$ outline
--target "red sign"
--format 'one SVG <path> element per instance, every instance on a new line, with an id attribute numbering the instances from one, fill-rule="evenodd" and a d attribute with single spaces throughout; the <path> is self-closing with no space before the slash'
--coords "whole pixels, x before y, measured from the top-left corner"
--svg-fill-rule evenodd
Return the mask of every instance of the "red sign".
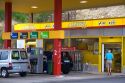
<path id="1" fill-rule="evenodd" d="M 76 47 L 64 47 L 63 46 L 62 51 L 75 51 L 76 49 Z"/>

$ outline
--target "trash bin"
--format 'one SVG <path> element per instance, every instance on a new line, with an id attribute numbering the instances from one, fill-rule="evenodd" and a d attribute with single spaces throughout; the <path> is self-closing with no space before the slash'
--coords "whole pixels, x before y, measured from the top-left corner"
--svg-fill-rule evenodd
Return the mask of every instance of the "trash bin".
<path id="1" fill-rule="evenodd" d="M 68 52 L 62 52 L 61 55 L 61 59 L 62 57 L 61 62 L 62 62 L 61 67 L 62 65 L 61 69 L 63 74 L 67 74 L 72 70 L 73 64 L 72 59 Z"/>
<path id="2" fill-rule="evenodd" d="M 49 60 L 48 63 L 48 74 L 52 74 L 53 72 L 53 65 L 52 60 Z"/>
<path id="3" fill-rule="evenodd" d="M 71 69 L 70 65 L 70 61 L 68 60 L 64 60 L 64 62 L 62 64 L 62 70 L 63 74 L 68 74 L 69 73 Z"/>

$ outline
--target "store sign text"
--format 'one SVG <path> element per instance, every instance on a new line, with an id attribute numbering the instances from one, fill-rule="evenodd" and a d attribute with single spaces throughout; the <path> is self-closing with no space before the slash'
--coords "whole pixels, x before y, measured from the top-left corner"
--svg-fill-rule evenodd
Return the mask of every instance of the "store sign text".
<path id="1" fill-rule="evenodd" d="M 116 21 L 115 23 L 115 20 L 111 20 L 113 21 L 102 21 L 97 24 L 100 26 L 105 26 L 106 24 L 111 25 L 115 25 Z"/>

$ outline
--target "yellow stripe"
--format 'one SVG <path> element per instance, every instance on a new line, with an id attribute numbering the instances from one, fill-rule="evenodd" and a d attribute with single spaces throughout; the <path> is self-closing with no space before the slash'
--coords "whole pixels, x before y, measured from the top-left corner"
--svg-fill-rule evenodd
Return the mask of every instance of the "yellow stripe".
<path id="1" fill-rule="evenodd" d="M 62 28 L 64 29 L 73 28 L 77 28 L 79 27 L 84 28 L 91 27 L 95 27 L 99 26 L 97 27 L 102 26 L 112 26 L 125 25 L 125 18 L 116 18 L 112 19 L 107 19 L 97 20 L 93 20 L 79 21 L 74 21 L 66 22 L 62 22 Z M 16 24 L 14 27 L 14 31 L 25 30 L 25 31 L 28 30 L 37 30 L 50 29 L 54 29 L 54 23 L 26 23 L 24 24 Z"/>

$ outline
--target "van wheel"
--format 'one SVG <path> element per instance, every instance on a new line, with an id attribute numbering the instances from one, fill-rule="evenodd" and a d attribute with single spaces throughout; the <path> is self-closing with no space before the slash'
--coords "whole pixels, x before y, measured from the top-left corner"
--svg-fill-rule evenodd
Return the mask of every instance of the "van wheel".
<path id="1" fill-rule="evenodd" d="M 21 72 L 19 73 L 21 77 L 24 77 L 28 74 L 25 72 Z"/>
<path id="2" fill-rule="evenodd" d="M 1 69 L 1 76 L 5 78 L 9 77 L 9 74 L 7 69 L 6 68 L 2 68 L 4 69 Z"/>

